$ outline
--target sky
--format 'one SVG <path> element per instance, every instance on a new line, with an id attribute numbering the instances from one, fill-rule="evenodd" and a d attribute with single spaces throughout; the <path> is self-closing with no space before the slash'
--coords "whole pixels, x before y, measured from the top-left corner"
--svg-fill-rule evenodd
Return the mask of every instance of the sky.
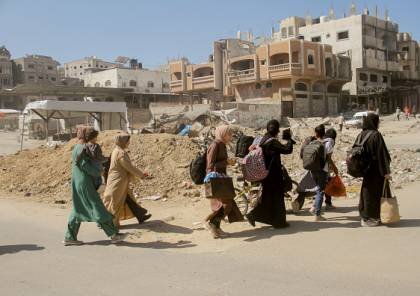
<path id="1" fill-rule="evenodd" d="M 193 63 L 205 62 L 212 50 L 212 41 L 224 38 L 235 37 L 238 30 L 244 31 L 251 30 L 255 36 L 269 35 L 273 25 L 278 31 L 278 21 L 289 16 L 303 16 L 310 14 L 314 17 L 327 14 L 330 7 L 334 8 L 337 17 L 341 17 L 344 12 L 348 13 L 352 0 L 212 0 L 154 0 L 150 1 L 136 0 L 0 0 L 0 46 L 5 45 L 11 52 L 13 59 L 28 54 L 39 54 L 51 56 L 62 63 L 94 55 L 105 60 L 114 61 L 117 56 L 125 56 L 138 59 L 145 67 L 155 68 L 171 59 L 185 56 Z M 415 39 L 420 39 L 420 28 L 418 20 L 420 8 L 420 0 L 365 0 L 361 1 L 353 0 L 359 12 L 366 6 L 373 15 L 377 5 L 379 14 L 382 18 L 386 7 L 393 22 L 397 22 L 401 31 L 412 33 Z"/>

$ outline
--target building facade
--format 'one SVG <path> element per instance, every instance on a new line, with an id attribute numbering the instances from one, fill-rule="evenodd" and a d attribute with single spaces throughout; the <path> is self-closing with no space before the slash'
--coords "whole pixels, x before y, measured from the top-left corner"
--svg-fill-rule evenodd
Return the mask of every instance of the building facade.
<path id="1" fill-rule="evenodd" d="M 134 93 L 141 94 L 155 94 L 168 93 L 170 92 L 169 83 L 169 73 L 142 69 L 118 68 L 114 68 L 97 72 L 87 72 L 85 76 L 84 85 L 87 87 L 99 87 L 122 88 L 132 88 Z"/>
<path id="2" fill-rule="evenodd" d="M 38 55 L 27 55 L 27 56 L 19 58 L 13 60 L 13 72 L 14 76 L 15 84 L 55 84 L 59 83 L 59 75 L 57 67 L 58 67 L 59 63 L 50 57 L 46 56 Z"/>
<path id="3" fill-rule="evenodd" d="M 223 90 L 223 96 L 228 97 L 233 96 L 237 103 L 274 103 L 280 106 L 281 116 L 297 117 L 314 116 L 324 116 L 328 114 L 337 114 L 340 109 L 340 99 L 342 86 L 351 80 L 350 58 L 334 55 L 331 46 L 297 39 L 288 39 L 264 43 L 257 47 L 250 43 L 230 40 L 230 44 L 237 44 L 244 51 L 238 51 L 233 55 L 228 54 L 224 51 L 218 52 L 219 45 L 216 41 L 214 48 L 213 61 L 199 65 L 190 64 L 184 59 L 170 63 L 171 79 L 171 90 L 176 93 Z M 227 51 L 231 52 L 228 45 Z"/>
<path id="4" fill-rule="evenodd" d="M 13 85 L 13 75 L 12 68 L 11 55 L 9 51 L 3 46 L 1 47 L 0 48 L 0 89 L 3 88 L 11 88 Z"/>
<path id="5" fill-rule="evenodd" d="M 118 67 L 121 65 L 117 63 L 108 62 L 100 59 L 95 56 L 86 57 L 86 58 L 66 63 L 64 63 L 64 76 L 70 78 L 76 78 L 81 80 L 85 80 L 86 73 L 105 70 Z"/>

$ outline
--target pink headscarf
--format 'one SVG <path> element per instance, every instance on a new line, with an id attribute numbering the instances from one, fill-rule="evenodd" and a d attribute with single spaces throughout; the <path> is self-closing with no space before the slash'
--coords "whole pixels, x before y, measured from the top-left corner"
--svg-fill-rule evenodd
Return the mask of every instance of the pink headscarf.
<path id="1" fill-rule="evenodd" d="M 232 132 L 233 132 L 231 127 L 227 125 L 220 125 L 222 126 L 218 126 L 215 131 L 215 136 L 216 140 L 218 140 L 224 142 L 224 137 L 228 134 L 232 134 Z"/>

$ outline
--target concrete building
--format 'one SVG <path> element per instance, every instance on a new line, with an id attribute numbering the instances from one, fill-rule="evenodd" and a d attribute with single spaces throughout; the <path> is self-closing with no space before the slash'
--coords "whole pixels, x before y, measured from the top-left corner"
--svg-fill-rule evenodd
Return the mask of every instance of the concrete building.
<path id="1" fill-rule="evenodd" d="M 197 65 L 189 64 L 186 59 L 172 62 L 170 66 L 171 76 L 171 90 L 176 93 L 223 90 L 223 96 L 228 97 L 233 96 L 239 105 L 250 104 L 257 102 L 261 104 L 276 104 L 276 108 L 272 106 L 267 109 L 279 109 L 277 116 L 301 117 L 310 116 L 323 116 L 329 114 L 337 114 L 341 108 L 340 103 L 341 90 L 342 86 L 351 80 L 350 58 L 334 55 L 331 46 L 297 39 L 288 39 L 265 43 L 257 47 L 250 43 L 230 40 L 231 44 L 239 45 L 243 50 L 230 55 L 223 51 L 219 52 L 219 42 L 214 43 L 214 58 L 211 62 Z"/>
<path id="2" fill-rule="evenodd" d="M 352 81 L 343 87 L 343 91 L 348 93 L 358 105 L 373 108 L 381 108 L 383 112 L 391 111 L 394 104 L 387 95 L 392 86 L 392 79 L 399 77 L 404 69 L 399 59 L 398 25 L 390 20 L 386 12 L 383 19 L 378 16 L 371 16 L 367 8 L 360 15 L 353 4 L 349 15 L 342 18 L 336 18 L 332 9 L 328 15 L 317 18 L 308 17 L 304 18 L 296 17 L 291 17 L 280 22 L 280 30 L 273 33 L 273 39 L 280 40 L 295 37 L 310 41 L 331 45 L 334 53 L 340 56 L 346 56 L 351 57 Z M 351 104 L 350 100 L 346 103 Z"/>
<path id="3" fill-rule="evenodd" d="M 27 55 L 27 56 L 19 58 L 13 60 L 13 72 L 14 76 L 15 84 L 57 84 L 59 81 L 59 75 L 57 67 L 58 67 L 59 63 L 50 57 L 46 56 L 38 55 Z"/>
<path id="4" fill-rule="evenodd" d="M 86 57 L 86 58 L 66 63 L 64 63 L 64 76 L 70 78 L 75 78 L 85 80 L 85 75 L 92 72 L 105 70 L 113 68 L 120 67 L 121 65 L 117 63 L 108 62 L 100 59 L 95 56 Z"/>
<path id="5" fill-rule="evenodd" d="M 399 33 L 397 37 L 399 54 L 398 55 L 399 61 L 402 66 L 402 71 L 397 74 L 397 79 L 410 80 L 420 80 L 420 52 L 419 45 L 417 41 L 412 39 L 411 34 L 407 33 Z"/>
<path id="6" fill-rule="evenodd" d="M 12 68 L 11 55 L 9 51 L 3 46 L 1 47 L 0 48 L 0 89 L 3 88 L 9 88 L 13 86 L 13 75 Z"/>
<path id="7" fill-rule="evenodd" d="M 170 92 L 169 85 L 169 73 L 165 72 L 147 70 L 143 69 L 115 68 L 97 72 L 87 72 L 85 76 L 84 83 L 85 87 L 99 87 L 122 88 L 132 88 L 134 93 L 141 94 L 155 94 L 168 93 Z"/>
<path id="8" fill-rule="evenodd" d="M 0 48 L 0 90 L 3 89 L 13 88 L 13 77 L 12 66 L 11 55 L 9 51 L 3 46 L 1 47 Z M 1 97 L 0 98 L 0 107 L 1 109 L 8 108 L 13 108 L 13 99 L 9 97 L 3 96 Z"/>

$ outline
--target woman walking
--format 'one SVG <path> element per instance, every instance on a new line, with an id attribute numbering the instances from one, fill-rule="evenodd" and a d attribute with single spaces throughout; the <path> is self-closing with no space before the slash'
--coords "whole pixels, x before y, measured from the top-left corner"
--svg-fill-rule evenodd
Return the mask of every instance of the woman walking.
<path id="1" fill-rule="evenodd" d="M 72 175 L 71 179 L 73 207 L 68 222 L 67 231 L 65 235 L 64 246 L 77 245 L 83 245 L 82 241 L 77 240 L 77 236 L 80 228 L 81 222 L 96 222 L 105 232 L 107 236 L 111 238 L 111 243 L 116 243 L 120 242 L 124 239 L 125 235 L 119 234 L 117 228 L 113 225 L 112 216 L 105 208 L 100 197 L 95 188 L 95 178 L 101 176 L 99 168 L 92 163 L 88 156 L 82 153 L 84 146 L 88 140 L 85 134 L 92 134 L 93 128 L 87 127 L 82 127 L 78 129 L 77 135 L 79 142 L 74 148 L 72 152 Z"/>
<path id="2" fill-rule="evenodd" d="M 226 175 L 227 173 L 227 165 L 233 165 L 236 161 L 233 159 L 228 159 L 226 144 L 232 140 L 233 133 L 230 127 L 225 125 L 216 128 L 215 134 L 216 138 L 209 147 L 207 153 L 207 173 L 214 172 Z M 241 221 L 245 220 L 244 219 L 237 205 L 233 199 L 226 199 L 210 198 L 210 204 L 212 212 L 206 219 L 205 225 L 215 239 L 218 238 L 228 236 L 221 228 L 220 225 L 223 218 L 227 216 L 230 223 Z"/>
<path id="3" fill-rule="evenodd" d="M 130 143 L 130 135 L 125 133 L 115 136 L 115 142 L 116 146 L 111 154 L 110 165 L 104 194 L 103 198 L 105 206 L 114 217 L 114 223 L 118 228 L 119 224 L 119 221 L 129 219 L 135 217 L 126 202 L 127 196 L 131 197 L 132 195 L 129 189 L 129 184 L 131 179 L 137 177 L 142 179 L 147 177 L 147 173 L 141 171 L 133 165 L 126 150 Z M 143 213 L 148 212 L 141 208 Z M 129 200 L 129 202 L 134 202 L 134 200 Z"/>
<path id="4" fill-rule="evenodd" d="M 291 137 L 291 133 L 289 129 L 283 130 L 282 138 L 287 141 L 286 145 L 281 144 L 276 138 L 278 136 L 280 128 L 280 123 L 276 120 L 270 120 L 267 125 L 267 131 L 260 143 L 263 150 L 265 161 L 269 174 L 262 182 L 262 195 L 256 207 L 249 213 L 246 216 L 250 224 L 255 227 L 255 222 L 258 222 L 271 225 L 275 228 L 284 228 L 290 226 L 286 221 L 286 212 L 284 198 L 282 165 L 280 154 L 291 154 L 293 151 L 293 146 L 295 143 Z"/>
<path id="5" fill-rule="evenodd" d="M 365 227 L 372 227 L 380 225 L 380 209 L 381 197 L 385 181 L 391 179 L 390 163 L 391 159 L 387 147 L 381 134 L 378 130 L 379 126 L 379 116 L 371 113 L 364 118 L 363 126 L 363 130 L 356 141 L 360 138 L 369 137 L 365 144 L 365 150 L 369 157 L 370 161 L 370 166 L 363 178 L 359 206 L 359 210 L 361 218 L 361 225 Z"/>

